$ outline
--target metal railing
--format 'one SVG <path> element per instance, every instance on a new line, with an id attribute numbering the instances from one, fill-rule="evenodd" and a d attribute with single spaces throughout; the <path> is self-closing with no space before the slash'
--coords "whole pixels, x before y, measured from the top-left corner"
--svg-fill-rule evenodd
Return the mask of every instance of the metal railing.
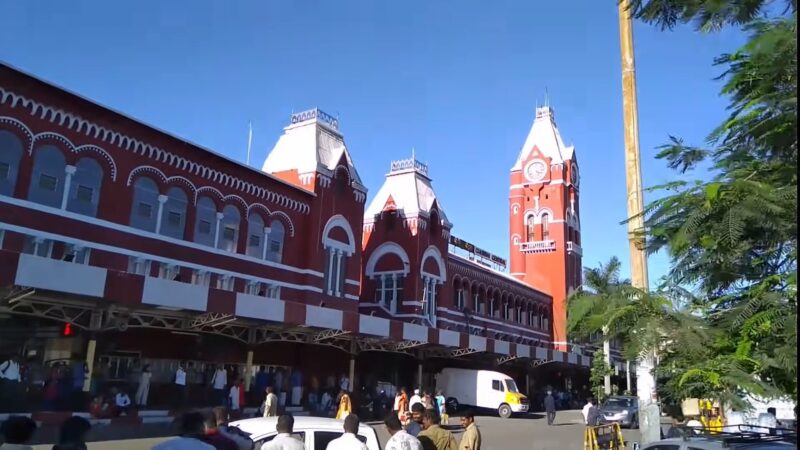
<path id="1" fill-rule="evenodd" d="M 535 253 L 541 253 L 554 251 L 556 248 L 556 244 L 555 240 L 544 240 L 540 241 L 536 241 L 526 242 L 520 243 L 520 249 L 522 252 Z"/>

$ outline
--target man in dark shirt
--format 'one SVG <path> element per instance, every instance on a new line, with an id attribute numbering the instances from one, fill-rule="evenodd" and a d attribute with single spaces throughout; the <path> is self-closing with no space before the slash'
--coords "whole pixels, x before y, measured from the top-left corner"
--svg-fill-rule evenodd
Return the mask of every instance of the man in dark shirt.
<path id="1" fill-rule="evenodd" d="M 207 414 L 205 417 L 205 433 L 201 438 L 202 441 L 212 446 L 217 450 L 238 450 L 237 443 L 220 432 L 218 428 L 216 416 L 213 414 Z"/>
<path id="2" fill-rule="evenodd" d="M 552 394 L 552 391 L 548 390 L 545 398 L 544 399 L 544 405 L 547 417 L 547 425 L 553 425 L 556 413 L 555 399 Z"/>

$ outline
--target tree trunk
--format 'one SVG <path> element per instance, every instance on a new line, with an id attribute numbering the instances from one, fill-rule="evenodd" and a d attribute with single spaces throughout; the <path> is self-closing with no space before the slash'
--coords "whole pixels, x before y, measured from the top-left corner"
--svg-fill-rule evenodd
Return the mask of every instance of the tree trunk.
<path id="1" fill-rule="evenodd" d="M 660 415 L 659 408 L 656 402 L 656 383 L 654 372 L 656 361 L 655 353 L 650 352 L 639 357 L 636 366 L 636 378 L 637 392 L 639 400 L 639 423 L 641 439 L 641 445 L 651 443 L 660 439 Z"/>
<path id="2" fill-rule="evenodd" d="M 611 366 L 610 347 L 610 343 L 608 339 L 604 338 L 603 344 L 604 360 L 605 358 L 606 369 L 610 368 Z M 612 394 L 611 379 L 611 375 L 607 373 L 604 376 L 604 392 L 606 397 Z"/>

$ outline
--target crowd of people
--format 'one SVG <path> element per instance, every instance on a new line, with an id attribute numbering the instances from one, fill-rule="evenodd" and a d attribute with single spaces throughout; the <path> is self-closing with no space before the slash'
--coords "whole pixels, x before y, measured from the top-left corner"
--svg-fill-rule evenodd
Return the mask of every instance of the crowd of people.
<path id="1" fill-rule="evenodd" d="M 37 429 L 37 423 L 30 418 L 25 416 L 11 416 L 0 425 L 0 434 L 5 442 L 0 446 L 0 450 L 32 450 L 32 447 L 28 445 Z M 86 440 L 92 424 L 86 419 L 76 415 L 65 420 L 60 429 L 57 443 L 53 445 L 52 450 L 87 450 Z"/>

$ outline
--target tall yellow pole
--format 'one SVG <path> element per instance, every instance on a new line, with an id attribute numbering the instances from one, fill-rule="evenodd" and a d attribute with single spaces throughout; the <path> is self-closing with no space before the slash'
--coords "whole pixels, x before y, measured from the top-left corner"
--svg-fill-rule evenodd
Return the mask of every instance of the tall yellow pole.
<path id="1" fill-rule="evenodd" d="M 642 289 L 648 289 L 647 262 L 643 236 L 637 234 L 643 230 L 644 221 L 641 215 L 644 208 L 642 189 L 638 128 L 638 122 L 636 84 L 632 27 L 632 20 L 628 10 L 629 0 L 620 0 L 619 5 L 619 20 L 622 67 L 622 83 L 624 126 L 624 136 L 626 171 L 627 193 L 627 209 L 628 217 L 632 218 L 628 223 L 628 235 L 631 264 L 631 279 L 633 286 Z"/>
<path id="2" fill-rule="evenodd" d="M 633 286 L 644 290 L 648 289 L 647 261 L 643 231 L 644 221 L 642 214 L 644 208 L 639 145 L 635 69 L 632 24 L 629 5 L 629 0 L 618 0 L 622 77 L 625 158 L 626 166 L 627 201 L 629 250 L 631 263 L 631 278 Z M 639 415 L 640 441 L 642 445 L 657 441 L 660 437 L 660 419 L 659 408 L 656 402 L 656 384 L 654 375 L 655 355 L 649 353 L 641 355 L 637 362 L 636 372 L 637 378 L 637 394 L 639 398 Z"/>

